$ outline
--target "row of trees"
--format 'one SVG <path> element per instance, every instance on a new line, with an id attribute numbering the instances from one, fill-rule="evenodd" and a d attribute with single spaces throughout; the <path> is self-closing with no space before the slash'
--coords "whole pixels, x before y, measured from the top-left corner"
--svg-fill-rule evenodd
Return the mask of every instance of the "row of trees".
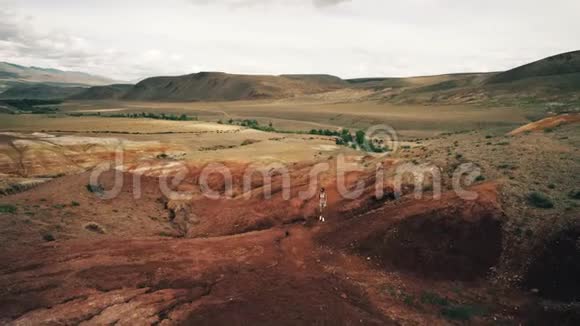
<path id="1" fill-rule="evenodd" d="M 63 102 L 60 100 L 53 100 L 31 99 L 0 99 L 0 106 L 7 106 L 17 109 L 11 113 L 16 114 L 20 113 L 43 114 L 47 114 L 56 113 L 60 108 L 51 105 L 57 105 Z"/>
<path id="2" fill-rule="evenodd" d="M 120 113 L 107 115 L 103 115 L 99 112 L 95 113 L 88 113 L 84 114 L 78 113 L 71 113 L 67 115 L 78 117 L 87 116 L 98 116 L 114 118 L 132 118 L 136 119 L 141 118 L 162 120 L 181 121 L 197 121 L 199 117 L 195 116 L 191 117 L 184 114 L 178 115 L 174 114 L 170 114 L 160 113 L 162 114 L 144 112 L 138 113 Z"/>
<path id="3" fill-rule="evenodd" d="M 258 121 L 254 119 L 250 119 L 238 120 L 229 119 L 226 124 L 233 125 L 237 125 L 253 129 L 269 132 L 280 132 L 282 131 L 277 131 L 273 126 L 272 122 L 269 122 L 268 126 L 260 125 Z M 220 124 L 224 124 L 224 123 L 221 119 L 217 122 Z"/>
<path id="4" fill-rule="evenodd" d="M 185 114 L 175 115 L 177 114 L 167 114 L 163 113 L 159 114 L 155 113 L 142 112 L 140 113 L 111 114 L 110 117 L 136 118 L 143 118 L 163 120 L 180 121 L 198 121 L 197 115 L 192 117 Z"/>
<path id="5" fill-rule="evenodd" d="M 389 150 L 382 144 L 380 140 L 371 139 L 367 139 L 366 134 L 363 130 L 357 130 L 353 135 L 350 130 L 345 128 L 339 131 L 335 131 L 327 129 L 312 129 L 309 133 L 313 135 L 332 136 L 336 137 L 336 144 L 339 145 L 349 146 L 355 149 L 364 150 L 370 152 L 381 153 Z"/>
<path id="6" fill-rule="evenodd" d="M 313 135 L 318 135 L 332 137 L 336 137 L 336 144 L 339 145 L 348 146 L 358 150 L 364 150 L 369 152 L 382 153 L 388 151 L 388 149 L 380 140 L 372 139 L 367 139 L 366 134 L 363 130 L 357 130 L 354 134 L 348 129 L 337 130 L 323 129 L 312 129 L 307 133 Z M 292 133 L 304 133 L 302 132 L 282 131 L 276 130 L 271 122 L 266 126 L 260 125 L 258 121 L 254 119 L 235 120 L 229 119 L 226 123 L 230 125 L 237 125 L 263 131 L 269 132 Z M 223 120 L 219 120 L 218 124 L 224 124 Z"/>
<path id="7" fill-rule="evenodd" d="M 381 140 L 371 139 L 373 138 L 367 138 L 366 133 L 362 130 L 357 130 L 354 135 L 354 138 L 349 129 L 343 129 L 339 134 L 336 140 L 336 144 L 339 145 L 350 146 L 354 149 L 359 149 L 364 150 L 369 152 L 382 153 L 388 151 L 384 144 Z"/>

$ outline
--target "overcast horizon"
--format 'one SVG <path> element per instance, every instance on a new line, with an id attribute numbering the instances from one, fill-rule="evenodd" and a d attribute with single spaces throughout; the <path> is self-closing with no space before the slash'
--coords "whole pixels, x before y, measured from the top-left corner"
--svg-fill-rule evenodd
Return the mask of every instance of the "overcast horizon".
<path id="1" fill-rule="evenodd" d="M 112 0 L 75 1 L 71 0 L 0 0 L 0 60 L 21 65 L 86 72 L 125 81 L 132 81 L 157 75 L 179 75 L 204 71 L 218 71 L 248 74 L 332 74 L 343 78 L 419 76 L 450 73 L 500 71 L 556 54 L 580 49 L 580 39 L 576 34 L 580 27 L 577 15 L 580 10 L 580 2 L 576 0 L 561 0 L 552 2 L 515 0 L 508 3 L 497 0 L 484 2 L 449 0 L 413 0 L 391 3 L 381 0 L 167 0 L 162 3 L 150 0 L 129 0 L 119 3 Z"/>

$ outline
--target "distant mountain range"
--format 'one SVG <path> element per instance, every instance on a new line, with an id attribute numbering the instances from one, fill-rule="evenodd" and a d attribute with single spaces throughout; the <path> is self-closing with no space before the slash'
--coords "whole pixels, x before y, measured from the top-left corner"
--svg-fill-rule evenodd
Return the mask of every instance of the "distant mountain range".
<path id="1" fill-rule="evenodd" d="M 27 67 L 10 63 L 0 62 L 0 82 L 31 83 L 47 83 L 62 84 L 85 85 L 91 86 L 98 85 L 104 85 L 114 83 L 115 81 L 109 78 L 88 74 L 88 73 L 72 71 L 64 71 L 56 69 L 33 67 Z"/>
<path id="2" fill-rule="evenodd" d="M 490 102 L 508 104 L 512 101 L 580 101 L 580 50 L 553 56 L 503 72 L 455 74 L 404 78 L 364 78 L 344 80 L 338 77 L 329 75 L 240 75 L 217 72 L 207 72 L 171 77 L 151 77 L 134 84 L 116 84 L 107 78 L 81 73 L 21 66 L 0 62 L 0 83 L 8 81 L 15 84 L 0 94 L 0 98 L 97 100 L 158 101 L 222 101 L 260 99 L 278 99 L 305 96 L 341 90 L 365 90 L 364 95 L 356 100 L 386 101 L 396 103 L 444 103 L 449 104 Z"/>
<path id="3" fill-rule="evenodd" d="M 61 90 L 63 88 L 74 87 L 88 87 L 98 85 L 107 85 L 116 82 L 108 78 L 75 71 L 64 71 L 56 69 L 33 67 L 27 67 L 15 64 L 4 62 L 0 62 L 0 93 L 10 91 L 6 94 L 2 94 L 2 97 L 13 96 L 19 97 L 24 96 L 31 96 L 35 98 L 60 97 L 75 93 L 70 89 Z M 77 88 L 76 92 L 83 89 Z"/>

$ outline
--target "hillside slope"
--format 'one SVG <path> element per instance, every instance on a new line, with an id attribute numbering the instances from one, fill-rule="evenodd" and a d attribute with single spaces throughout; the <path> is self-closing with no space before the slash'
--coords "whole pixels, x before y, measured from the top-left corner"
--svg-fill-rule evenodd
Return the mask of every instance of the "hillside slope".
<path id="1" fill-rule="evenodd" d="M 70 99 L 79 100 L 100 100 L 119 99 L 126 95 L 128 91 L 132 89 L 133 85 L 127 84 L 112 84 L 114 85 L 98 86 L 94 86 L 86 89 L 74 95 L 70 96 Z"/>
<path id="2" fill-rule="evenodd" d="M 446 84 L 467 79 L 482 79 L 495 73 L 459 73 L 457 74 L 449 74 L 426 76 L 404 77 L 378 78 L 365 78 L 351 79 L 345 80 L 352 86 L 358 88 L 374 89 L 395 88 L 393 89 L 402 88 L 419 88 L 431 86 L 431 85 Z"/>
<path id="3" fill-rule="evenodd" d="M 0 98 L 9 99 L 66 99 L 85 90 L 83 87 L 68 87 L 56 86 L 41 84 L 32 84 L 30 85 L 22 85 L 9 88 L 7 90 L 0 94 Z"/>
<path id="4" fill-rule="evenodd" d="M 123 98 L 128 100 L 181 101 L 214 100 L 236 100 L 292 97 L 297 95 L 312 94 L 336 89 L 341 87 L 340 83 L 333 79 L 315 77 L 307 78 L 302 75 L 298 77 L 294 76 L 236 75 L 217 72 L 199 72 L 201 73 L 172 77 L 155 77 L 144 80 L 136 85 Z"/>
<path id="5" fill-rule="evenodd" d="M 503 83 L 512 82 L 528 78 L 538 77 L 559 75 L 575 73 L 580 73 L 580 51 L 574 51 L 556 55 L 521 66 L 493 76 L 487 80 L 487 84 Z"/>
<path id="6" fill-rule="evenodd" d="M 332 86 L 337 87 L 343 87 L 349 84 L 344 80 L 339 77 L 331 75 L 317 74 L 310 74 L 312 75 L 304 74 L 286 74 L 284 75 L 280 75 L 280 77 L 296 80 L 315 83 L 322 85 Z"/>
<path id="7" fill-rule="evenodd" d="M 454 75 L 455 78 L 441 78 L 440 82 L 413 86 L 406 79 L 401 89 L 384 94 L 378 93 L 373 97 L 376 99 L 396 103 L 431 103 L 450 104 L 473 103 L 484 103 L 496 105 L 521 105 L 554 102 L 572 105 L 580 100 L 580 50 L 561 54 L 550 57 L 500 73 Z M 383 83 L 386 81 L 372 81 L 376 83 Z"/>

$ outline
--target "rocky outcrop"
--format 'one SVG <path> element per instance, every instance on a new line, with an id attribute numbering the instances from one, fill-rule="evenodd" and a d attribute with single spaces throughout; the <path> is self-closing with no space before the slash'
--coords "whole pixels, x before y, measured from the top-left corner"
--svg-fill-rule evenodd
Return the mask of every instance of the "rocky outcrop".
<path id="1" fill-rule="evenodd" d="M 562 114 L 550 117 L 537 121 L 530 123 L 511 131 L 508 135 L 513 136 L 526 132 L 541 131 L 547 130 L 551 128 L 555 128 L 567 124 L 576 123 L 580 123 L 580 113 L 570 113 L 568 114 Z"/>
<path id="2" fill-rule="evenodd" d="M 191 200 L 170 200 L 166 202 L 165 206 L 169 213 L 169 219 L 171 223 L 181 237 L 186 237 L 190 236 L 192 226 L 199 224 L 200 220 L 197 215 L 193 212 Z"/>

